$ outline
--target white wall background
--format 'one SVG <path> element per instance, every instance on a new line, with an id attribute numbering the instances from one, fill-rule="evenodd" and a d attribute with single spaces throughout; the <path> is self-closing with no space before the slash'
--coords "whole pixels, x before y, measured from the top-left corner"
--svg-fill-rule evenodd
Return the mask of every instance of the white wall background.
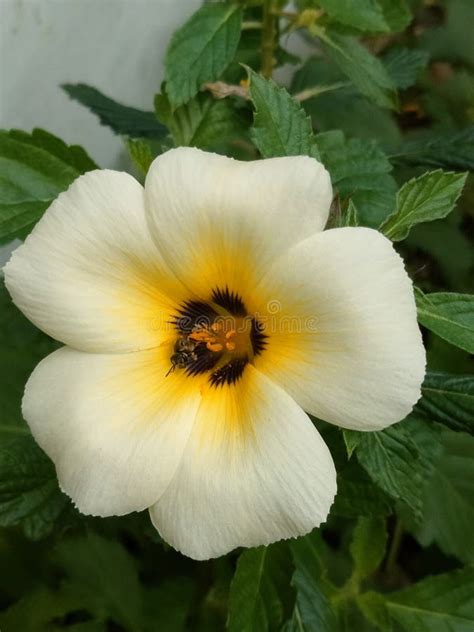
<path id="1" fill-rule="evenodd" d="M 201 4 L 200 0 L 0 0 L 0 128 L 18 128 L 28 131 L 35 127 L 41 127 L 57 135 L 67 142 L 81 144 L 101 167 L 121 167 L 123 150 L 120 138 L 98 123 L 98 119 L 82 106 L 70 100 L 59 86 L 66 82 L 74 83 L 83 82 L 96 87 L 109 96 L 125 104 L 149 110 L 153 109 L 153 98 L 163 78 L 163 60 L 165 51 L 172 33 Z"/>

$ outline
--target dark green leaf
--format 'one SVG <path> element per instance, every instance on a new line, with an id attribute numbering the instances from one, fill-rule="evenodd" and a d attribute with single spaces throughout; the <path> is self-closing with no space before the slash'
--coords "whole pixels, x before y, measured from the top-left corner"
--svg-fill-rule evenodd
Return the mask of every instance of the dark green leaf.
<path id="1" fill-rule="evenodd" d="M 337 189 L 342 198 L 350 197 L 357 208 L 359 222 L 363 225 L 377 227 L 393 208 L 395 202 L 396 182 L 390 174 L 392 167 L 383 153 L 375 142 L 358 139 L 346 140 L 340 131 L 320 133 L 315 137 L 322 161 L 330 173 L 333 184 Z"/>
<path id="2" fill-rule="evenodd" d="M 390 158 L 394 161 L 416 165 L 423 165 L 448 168 L 458 170 L 474 170 L 474 126 L 472 125 L 460 131 L 451 131 L 447 133 L 425 136 L 420 140 L 411 141 L 400 147 L 395 155 Z"/>
<path id="3" fill-rule="evenodd" d="M 167 130 L 156 118 L 153 112 L 149 112 L 123 105 L 106 96 L 94 87 L 81 83 L 79 84 L 63 84 L 63 88 L 71 98 L 85 106 L 98 116 L 102 124 L 108 126 L 116 133 L 134 138 L 142 138 L 158 139 L 163 137 L 167 134 Z"/>
<path id="4" fill-rule="evenodd" d="M 21 525 L 28 538 L 35 539 L 42 538 L 50 533 L 55 522 L 65 509 L 68 504 L 68 499 L 59 489 L 54 466 L 36 444 L 25 428 L 25 434 L 21 433 L 20 426 L 15 433 L 11 427 L 5 429 L 0 427 L 0 526 Z"/>
<path id="5" fill-rule="evenodd" d="M 373 480 L 383 490 L 393 498 L 404 502 L 413 512 L 418 519 L 421 514 L 423 485 L 432 473 L 433 463 L 433 458 L 439 451 L 439 441 L 436 431 L 422 422 L 409 418 L 405 421 L 397 424 L 378 432 L 360 433 L 360 437 L 356 450 L 357 458 Z M 422 436 L 421 442 L 417 434 Z"/>
<path id="6" fill-rule="evenodd" d="M 67 188 L 79 175 L 97 167 L 79 146 L 68 146 L 59 139 L 43 130 L 36 129 L 30 134 L 19 131 L 0 131 L 0 167 L 1 171 L 0 182 L 0 240 L 7 241 L 24 234 L 30 230 L 46 209 L 59 193 Z"/>
<path id="7" fill-rule="evenodd" d="M 387 609 L 390 617 L 395 621 L 407 632 L 472 632 L 474 625 L 474 568 L 467 568 L 461 570 L 430 577 L 406 589 L 384 595 Z"/>
<path id="8" fill-rule="evenodd" d="M 470 353 L 474 353 L 474 295 L 454 293 L 437 293 L 425 294 L 417 288 L 415 294 L 419 322 L 434 333 L 454 345 Z"/>
<path id="9" fill-rule="evenodd" d="M 205 149 L 212 149 L 239 136 L 244 136 L 246 131 L 243 123 L 229 99 L 217 100 L 207 94 L 199 94 L 184 105 L 173 109 L 165 93 L 155 96 L 155 106 L 157 115 L 169 128 L 176 146 L 193 146 Z"/>
<path id="10" fill-rule="evenodd" d="M 428 62 L 429 56 L 427 52 L 422 50 L 405 48 L 392 48 L 382 59 L 385 67 L 394 84 L 399 88 L 405 89 L 415 84 L 418 77 L 421 72 L 426 66 Z"/>
<path id="11" fill-rule="evenodd" d="M 444 431 L 442 435 L 444 451 L 437 463 L 431 480 L 425 490 L 423 504 L 423 522 L 415 529 L 415 534 L 424 547 L 435 541 L 446 554 L 455 556 L 467 563 L 474 563 L 474 540 L 472 536 L 474 520 L 474 438 L 466 434 Z"/>
<path id="12" fill-rule="evenodd" d="M 174 33 L 167 51 L 165 61 L 167 88 L 169 98 L 174 107 L 183 104 L 196 95 L 203 83 L 214 81 L 219 78 L 234 57 L 240 37 L 242 14 L 242 9 L 238 4 L 216 3 L 209 3 L 198 9 L 182 27 Z"/>
<path id="13" fill-rule="evenodd" d="M 328 55 L 346 76 L 350 79 L 360 92 L 368 97 L 380 106 L 395 109 L 397 105 L 397 97 L 394 83 L 380 60 L 373 55 L 355 39 L 340 35 L 334 32 L 321 32 L 317 32 L 324 44 L 324 49 Z"/>
<path id="14" fill-rule="evenodd" d="M 300 104 L 295 101 L 285 89 L 278 86 L 272 81 L 265 79 L 250 69 L 248 69 L 250 82 L 249 93 L 255 107 L 254 122 L 252 137 L 256 145 L 264 158 L 280 156 L 303 155 L 309 155 L 317 158 L 318 154 L 313 135 L 310 120 Z"/>
<path id="15" fill-rule="evenodd" d="M 359 581 L 371 575 L 378 567 L 384 557 L 387 539 L 386 525 L 384 518 L 378 517 L 360 517 L 354 530 L 353 537 L 350 547 L 350 551 L 354 562 L 354 570 L 353 574 Z"/>
<path id="16" fill-rule="evenodd" d="M 412 15 L 410 9 L 406 0 L 377 0 L 382 9 L 384 16 L 384 18 L 388 25 L 391 32 L 401 32 L 409 25 L 412 19 Z"/>
<path id="17" fill-rule="evenodd" d="M 380 226 L 380 230 L 388 237 L 394 241 L 402 240 L 406 238 L 411 228 L 416 224 L 431 221 L 445 217 L 452 211 L 463 189 L 467 175 L 436 170 L 415 178 L 404 184 L 397 194 L 396 209 Z"/>
<path id="18" fill-rule="evenodd" d="M 265 632 L 278 629 L 283 617 L 283 608 L 280 595 L 281 585 L 286 586 L 289 579 L 288 572 L 289 561 L 288 552 L 284 544 L 278 544 L 267 547 L 260 547 L 246 551 L 240 556 L 230 590 L 228 620 L 227 625 L 229 632 Z"/>
<path id="19" fill-rule="evenodd" d="M 428 420 L 440 423 L 453 430 L 474 434 L 474 375 L 456 375 L 440 372 L 428 372 L 422 386 L 422 396 L 415 408 L 415 414 Z"/>

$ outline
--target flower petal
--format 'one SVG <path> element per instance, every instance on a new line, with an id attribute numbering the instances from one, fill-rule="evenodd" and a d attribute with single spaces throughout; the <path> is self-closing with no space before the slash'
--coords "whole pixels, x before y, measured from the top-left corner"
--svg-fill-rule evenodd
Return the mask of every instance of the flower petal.
<path id="1" fill-rule="evenodd" d="M 278 301 L 279 310 L 267 324 L 269 335 L 267 350 L 256 359 L 256 366 L 285 388 L 306 411 L 322 419 L 349 429 L 372 430 L 383 428 L 404 418 L 419 398 L 425 367 L 425 353 L 417 322 L 413 288 L 402 261 L 389 240 L 374 230 L 363 228 L 343 228 L 326 231 L 298 244 L 276 264 L 260 287 L 262 304 Z"/>
<path id="2" fill-rule="evenodd" d="M 124 173 L 103 170 L 90 172 L 79 178 L 53 203 L 22 246 L 18 248 L 5 268 L 6 284 L 17 306 L 39 327 L 54 338 L 85 351 L 106 352 L 126 351 L 154 347 L 161 341 L 160 331 L 164 328 L 174 307 L 167 296 L 180 300 L 182 290 L 163 263 L 151 239 L 145 218 L 143 188 L 135 179 Z"/>
<path id="3" fill-rule="evenodd" d="M 158 157 L 151 166 L 145 185 L 145 198 L 152 234 L 165 259 L 181 280 L 205 299 L 213 288 L 228 286 L 233 292 L 242 287 L 250 287 L 254 279 L 263 273 L 267 265 L 288 247 L 315 232 L 322 230 L 326 222 L 332 198 L 332 189 L 327 170 L 315 159 L 302 156 L 277 158 L 252 162 L 243 162 L 191 148 L 173 149 Z"/>
<path id="4" fill-rule="evenodd" d="M 221 555 L 238 546 L 255 546 L 305 534 L 325 520 L 336 492 L 336 474 L 329 450 L 307 416 L 285 392 L 249 365 L 240 380 L 233 386 L 208 389 L 205 393 L 179 469 L 165 493 L 150 510 L 153 522 L 163 538 L 179 551 L 195 559 L 205 559 Z"/>
<path id="5" fill-rule="evenodd" d="M 196 382 L 177 373 L 165 379 L 169 361 L 169 349 L 110 355 L 89 354 L 64 347 L 44 359 L 34 371 L 26 387 L 23 403 L 23 413 L 38 443 L 55 463 L 61 487 L 83 513 L 103 516 L 124 514 L 149 507 L 160 497 L 176 470 L 195 417 L 200 397 Z"/>

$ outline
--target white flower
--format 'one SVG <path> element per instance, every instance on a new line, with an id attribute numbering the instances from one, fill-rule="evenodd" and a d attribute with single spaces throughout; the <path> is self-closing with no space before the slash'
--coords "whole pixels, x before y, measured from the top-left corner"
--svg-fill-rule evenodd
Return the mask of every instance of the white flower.
<path id="1" fill-rule="evenodd" d="M 343 228 L 324 231 L 332 196 L 328 173 L 316 160 L 301 156 L 244 163 L 189 148 L 178 148 L 155 159 L 144 188 L 128 174 L 98 170 L 82 176 L 52 204 L 24 244 L 18 248 L 5 268 L 6 283 L 16 305 L 42 330 L 67 345 L 40 362 L 26 386 L 22 410 L 36 440 L 55 463 L 60 485 L 83 513 L 102 516 L 121 515 L 149 508 L 153 523 L 166 541 L 190 557 L 201 559 L 218 556 L 238 546 L 254 546 L 304 534 L 325 520 L 336 491 L 336 474 L 329 451 L 305 411 L 336 425 L 357 430 L 378 430 L 405 417 L 419 397 L 425 362 L 411 283 L 391 243 L 378 232 L 364 228 Z"/>

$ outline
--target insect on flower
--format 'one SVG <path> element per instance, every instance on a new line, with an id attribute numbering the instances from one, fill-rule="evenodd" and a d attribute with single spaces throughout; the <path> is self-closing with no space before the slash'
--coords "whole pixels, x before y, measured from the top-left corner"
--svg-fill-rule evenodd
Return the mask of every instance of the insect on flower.
<path id="1" fill-rule="evenodd" d="M 6 266 L 4 278 L 15 303 L 38 327 L 66 345 L 41 362 L 27 382 L 22 411 L 36 440 L 55 464 L 60 485 L 83 513 L 109 517 L 147 509 L 158 531 L 173 547 L 198 560 L 218 556 L 238 546 L 254 546 L 304 534 L 325 521 L 336 492 L 336 473 L 329 450 L 306 413 L 345 428 L 366 431 L 381 429 L 406 417 L 419 397 L 425 362 L 411 282 L 389 240 L 368 227 L 324 230 L 333 194 L 328 174 L 317 160 L 302 156 L 243 162 L 189 148 L 177 148 L 156 158 L 143 187 L 128 174 L 105 170 L 86 173 L 59 196 Z"/>

